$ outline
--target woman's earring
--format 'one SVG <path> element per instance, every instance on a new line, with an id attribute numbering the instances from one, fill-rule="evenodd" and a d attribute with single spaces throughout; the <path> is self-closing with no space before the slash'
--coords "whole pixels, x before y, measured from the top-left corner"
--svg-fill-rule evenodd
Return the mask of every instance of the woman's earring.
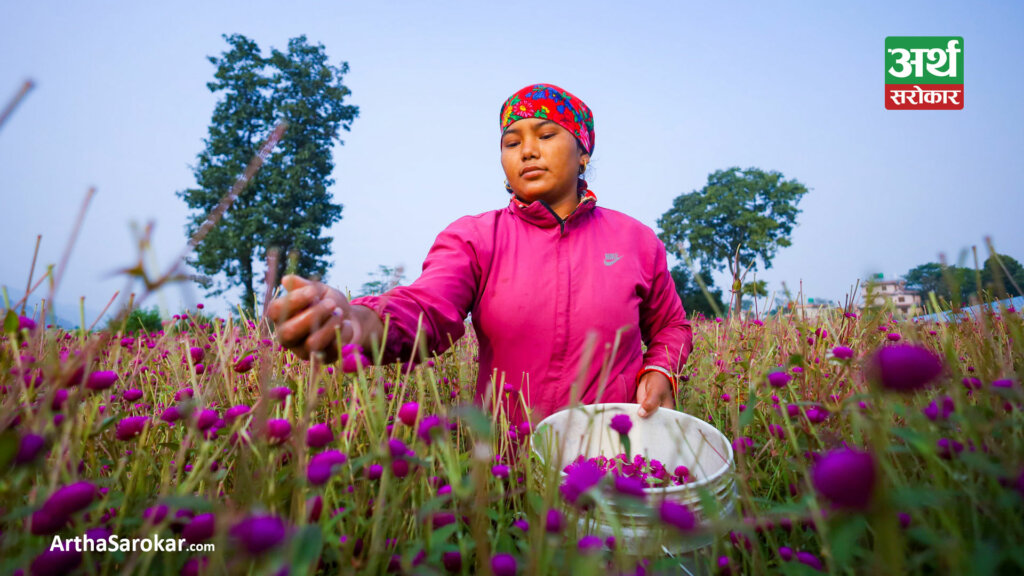
<path id="1" fill-rule="evenodd" d="M 511 194 L 514 193 L 514 192 L 509 183 L 507 179 L 505 179 L 505 188 L 507 191 L 507 192 Z"/>

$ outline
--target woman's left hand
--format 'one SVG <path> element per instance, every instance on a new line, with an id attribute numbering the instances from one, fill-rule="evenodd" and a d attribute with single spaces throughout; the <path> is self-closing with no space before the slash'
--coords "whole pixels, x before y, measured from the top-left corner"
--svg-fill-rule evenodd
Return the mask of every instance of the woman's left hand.
<path id="1" fill-rule="evenodd" d="M 642 375 L 637 391 L 637 403 L 641 405 L 638 413 L 640 417 L 646 418 L 660 407 L 675 408 L 674 394 L 671 383 L 667 376 L 657 371 L 649 371 Z"/>

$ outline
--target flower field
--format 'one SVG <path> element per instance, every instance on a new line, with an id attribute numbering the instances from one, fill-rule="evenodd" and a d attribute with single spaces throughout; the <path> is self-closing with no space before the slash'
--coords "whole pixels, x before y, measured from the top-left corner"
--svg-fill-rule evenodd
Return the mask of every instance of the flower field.
<path id="1" fill-rule="evenodd" d="M 531 453 L 529 426 L 510 427 L 491 411 L 473 407 L 477 350 L 471 332 L 443 355 L 410 365 L 366 366 L 365 357 L 352 349 L 333 367 L 306 362 L 281 349 L 266 321 L 215 319 L 198 309 L 176 316 L 159 333 L 91 333 L 45 328 L 30 316 L 6 311 L 0 368 L 0 574 L 574 574 L 683 573 L 678 560 L 667 555 L 638 557 L 615 539 L 594 536 L 587 521 L 610 500 L 655 519 L 657 542 L 699 532 L 715 539 L 687 565 L 720 574 L 1016 574 L 1024 571 L 1024 321 L 1012 308 L 961 323 L 925 324 L 894 320 L 884 312 L 836 313 L 811 322 L 788 316 L 744 321 L 694 319 L 694 350 L 683 372 L 677 408 L 717 426 L 732 442 L 736 458 L 737 516 L 698 518 L 681 505 L 649 503 L 642 482 L 615 473 L 630 462 L 574 463 L 564 480 Z M 54 540 L 89 536 L 96 550 L 50 550 Z M 688 471 L 643 469 L 666 483 L 685 483 Z M 138 541 L 155 536 L 180 548 L 148 550 Z M 518 393 L 510 386 L 488 396 L 492 407 L 498 395 Z M 619 420 L 615 431 L 629 435 L 629 423 Z"/>

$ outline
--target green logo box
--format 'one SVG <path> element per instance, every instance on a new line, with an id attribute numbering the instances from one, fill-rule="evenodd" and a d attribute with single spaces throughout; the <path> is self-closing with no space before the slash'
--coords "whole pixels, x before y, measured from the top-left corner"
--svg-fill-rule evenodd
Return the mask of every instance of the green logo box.
<path id="1" fill-rule="evenodd" d="M 964 67 L 963 38 L 958 36 L 890 36 L 885 38 L 885 46 L 886 84 L 964 84 Z"/>

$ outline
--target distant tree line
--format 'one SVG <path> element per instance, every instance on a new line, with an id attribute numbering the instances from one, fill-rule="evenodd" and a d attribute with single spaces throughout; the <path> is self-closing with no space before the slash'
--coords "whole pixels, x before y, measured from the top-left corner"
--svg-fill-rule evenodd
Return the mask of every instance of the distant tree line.
<path id="1" fill-rule="evenodd" d="M 933 292 L 943 308 L 962 305 L 977 300 L 979 291 L 983 293 L 984 299 L 1003 299 L 1022 295 L 1021 289 L 1024 285 L 1024 267 L 1015 259 L 1007 255 L 993 254 L 986 259 L 979 270 L 972 268 L 931 262 L 917 266 L 902 276 L 907 288 L 919 292 L 922 298 L 922 304 L 928 305 L 929 293 Z"/>

